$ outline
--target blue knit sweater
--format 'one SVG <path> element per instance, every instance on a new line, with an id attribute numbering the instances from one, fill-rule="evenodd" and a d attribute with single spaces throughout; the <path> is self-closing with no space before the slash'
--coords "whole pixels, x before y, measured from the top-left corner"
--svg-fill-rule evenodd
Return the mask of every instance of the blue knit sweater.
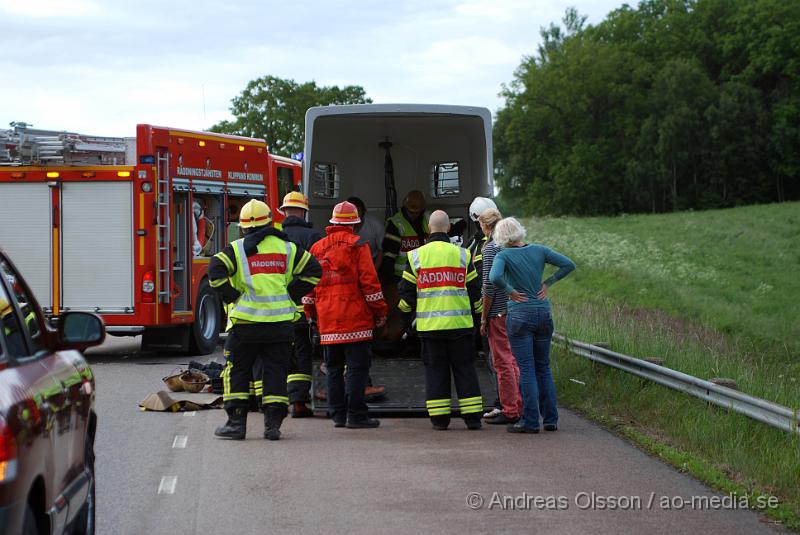
<path id="1" fill-rule="evenodd" d="M 489 276 L 491 283 L 497 287 L 509 293 L 514 289 L 527 295 L 528 301 L 523 303 L 518 303 L 509 299 L 508 304 L 509 310 L 518 307 L 550 308 L 549 299 L 540 300 L 536 297 L 541 288 L 544 269 L 545 264 L 551 264 L 560 268 L 543 283 L 549 287 L 575 269 L 576 265 L 571 259 L 539 244 L 531 244 L 526 246 L 503 249 L 495 257 Z"/>

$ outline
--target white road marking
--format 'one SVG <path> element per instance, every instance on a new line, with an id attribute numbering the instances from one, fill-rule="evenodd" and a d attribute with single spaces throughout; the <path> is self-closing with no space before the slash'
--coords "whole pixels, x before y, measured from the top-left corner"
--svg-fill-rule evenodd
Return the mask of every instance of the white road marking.
<path id="1" fill-rule="evenodd" d="M 196 412 L 197 411 L 186 411 L 188 412 L 184 412 L 184 416 L 195 416 Z"/>
<path id="2" fill-rule="evenodd" d="M 158 489 L 158 494 L 174 494 L 177 483 L 177 476 L 163 476 L 160 482 Z"/>
<path id="3" fill-rule="evenodd" d="M 184 435 L 176 435 L 174 439 L 172 447 L 176 449 L 181 449 L 185 448 L 188 440 L 188 436 Z"/>

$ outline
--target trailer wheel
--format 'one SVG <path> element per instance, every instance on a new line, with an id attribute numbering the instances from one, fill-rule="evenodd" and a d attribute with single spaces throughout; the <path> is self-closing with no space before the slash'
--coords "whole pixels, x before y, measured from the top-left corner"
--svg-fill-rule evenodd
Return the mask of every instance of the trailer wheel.
<path id="1" fill-rule="evenodd" d="M 209 354 L 216 348 L 222 321 L 221 307 L 218 298 L 212 291 L 207 279 L 203 279 L 199 287 L 195 309 L 195 320 L 191 327 L 190 348 L 190 353 L 201 355 Z"/>

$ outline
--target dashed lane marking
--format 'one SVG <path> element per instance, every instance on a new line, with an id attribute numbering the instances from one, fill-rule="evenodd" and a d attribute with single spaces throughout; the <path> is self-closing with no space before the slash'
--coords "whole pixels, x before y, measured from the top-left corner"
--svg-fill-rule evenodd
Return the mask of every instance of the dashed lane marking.
<path id="1" fill-rule="evenodd" d="M 172 447 L 175 449 L 181 449 L 186 448 L 186 445 L 188 440 L 188 436 L 184 435 L 176 435 L 174 439 Z"/>
<path id="2" fill-rule="evenodd" d="M 174 494 L 177 483 L 177 476 L 163 476 L 160 482 L 158 489 L 158 494 Z"/>

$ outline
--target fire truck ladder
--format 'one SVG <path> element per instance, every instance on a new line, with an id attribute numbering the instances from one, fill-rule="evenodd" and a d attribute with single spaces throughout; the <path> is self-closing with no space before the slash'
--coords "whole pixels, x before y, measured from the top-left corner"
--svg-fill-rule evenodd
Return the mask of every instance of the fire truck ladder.
<path id="1" fill-rule="evenodd" d="M 159 153 L 157 165 L 157 195 L 156 218 L 158 242 L 157 266 L 158 272 L 158 303 L 170 303 L 171 297 L 171 285 L 172 281 L 171 272 L 170 243 L 170 202 L 171 190 L 169 176 L 169 158 L 167 153 Z"/>

